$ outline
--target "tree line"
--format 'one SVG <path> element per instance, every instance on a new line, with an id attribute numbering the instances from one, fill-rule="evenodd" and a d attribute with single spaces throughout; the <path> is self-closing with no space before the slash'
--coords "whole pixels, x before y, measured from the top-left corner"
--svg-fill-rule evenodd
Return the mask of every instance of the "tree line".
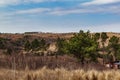
<path id="1" fill-rule="evenodd" d="M 45 40 L 43 39 L 37 40 L 39 39 L 35 39 L 31 42 L 28 40 L 25 41 L 24 45 L 24 49 L 27 51 L 31 50 L 31 49 L 35 51 L 40 50 L 46 50 L 47 45 Z"/>
<path id="2" fill-rule="evenodd" d="M 66 40 L 58 38 L 57 42 L 58 52 L 60 54 L 69 54 L 74 56 L 82 63 L 80 64 L 84 64 L 85 62 L 89 63 L 87 62 L 98 62 L 98 58 L 102 58 L 103 60 L 103 64 L 106 64 L 104 63 L 115 61 L 120 59 L 120 47 L 119 38 L 115 36 L 113 36 L 109 38 L 107 34 L 107 33 L 104 32 L 100 33 L 91 34 L 89 31 L 85 32 L 81 30 L 80 29 L 79 33 L 73 34 L 75 35 L 71 38 L 69 39 L 71 40 Z M 108 45 L 104 45 L 108 42 L 106 41 L 109 40 L 108 43 Z M 100 45 L 101 42 L 101 47 Z"/>

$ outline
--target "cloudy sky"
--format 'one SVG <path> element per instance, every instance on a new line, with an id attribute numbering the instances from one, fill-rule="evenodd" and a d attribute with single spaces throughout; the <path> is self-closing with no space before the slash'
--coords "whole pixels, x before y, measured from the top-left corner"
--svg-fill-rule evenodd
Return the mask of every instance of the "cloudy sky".
<path id="1" fill-rule="evenodd" d="M 120 0 L 0 0 L 0 32 L 14 33 L 32 31 L 53 32 L 77 32 L 82 29 L 83 30 L 89 30 L 92 32 L 101 32 L 105 31 L 110 32 L 120 32 Z"/>

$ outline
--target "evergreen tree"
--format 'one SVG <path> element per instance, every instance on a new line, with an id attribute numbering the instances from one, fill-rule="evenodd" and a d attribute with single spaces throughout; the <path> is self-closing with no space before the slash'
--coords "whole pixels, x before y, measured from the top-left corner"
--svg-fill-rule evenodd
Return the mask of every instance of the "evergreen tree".
<path id="1" fill-rule="evenodd" d="M 39 43 L 40 45 L 39 44 L 40 49 L 41 49 L 45 50 L 47 46 L 45 40 L 43 39 L 41 39 Z"/>
<path id="2" fill-rule="evenodd" d="M 57 45 L 58 51 L 57 49 L 57 54 L 60 54 L 58 55 L 65 53 L 64 49 L 66 49 L 64 48 L 68 46 L 65 46 L 65 40 L 63 39 L 61 39 L 58 37 L 56 45 Z"/>
<path id="3" fill-rule="evenodd" d="M 111 54 L 113 57 L 114 62 L 115 60 L 120 59 L 120 49 L 119 38 L 115 36 L 114 36 L 110 38 L 109 43 L 109 47 L 111 51 Z"/>
<path id="4" fill-rule="evenodd" d="M 4 49 L 5 48 L 4 41 L 1 37 L 0 39 L 0 49 Z"/>
<path id="5" fill-rule="evenodd" d="M 41 43 L 37 40 L 39 39 L 34 39 L 31 43 L 31 47 L 33 50 L 37 50 L 39 48 L 40 44 Z"/>
<path id="6" fill-rule="evenodd" d="M 97 42 L 100 38 L 100 33 L 95 33 L 94 36 L 94 38 Z"/>
<path id="7" fill-rule="evenodd" d="M 104 60 L 106 60 L 105 51 L 106 53 L 107 47 L 105 45 L 106 41 L 108 38 L 107 34 L 104 32 L 102 32 L 101 35 L 102 49 L 101 49 L 103 52 L 103 65 L 106 61 Z"/>
<path id="8" fill-rule="evenodd" d="M 69 46 L 68 51 L 69 49 L 69 53 L 73 54 L 75 56 L 80 60 L 83 65 L 86 60 L 92 61 L 96 61 L 97 59 L 97 54 L 96 53 L 98 46 L 97 42 L 92 38 L 90 33 L 89 32 L 85 32 L 81 30 L 79 33 L 74 35 L 75 36 L 71 38 L 68 44 Z"/>
<path id="9" fill-rule="evenodd" d="M 25 50 L 28 51 L 31 49 L 31 45 L 29 41 L 27 40 L 24 45 Z"/>

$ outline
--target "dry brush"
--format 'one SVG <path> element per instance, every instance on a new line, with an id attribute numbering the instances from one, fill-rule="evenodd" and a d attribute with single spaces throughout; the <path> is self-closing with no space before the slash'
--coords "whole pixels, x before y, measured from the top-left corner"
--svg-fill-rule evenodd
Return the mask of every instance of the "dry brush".
<path id="1" fill-rule="evenodd" d="M 63 68 L 59 69 L 60 68 L 53 69 L 55 70 L 51 69 L 47 69 L 45 66 L 44 68 L 37 70 L 33 70 L 31 71 L 27 69 L 24 71 L 16 71 L 12 70 L 0 69 L 0 80 L 120 80 L 120 71 L 118 70 L 111 70 L 99 71 L 92 69 L 94 70 L 85 70 L 81 69 L 73 70 L 67 70 Z"/>

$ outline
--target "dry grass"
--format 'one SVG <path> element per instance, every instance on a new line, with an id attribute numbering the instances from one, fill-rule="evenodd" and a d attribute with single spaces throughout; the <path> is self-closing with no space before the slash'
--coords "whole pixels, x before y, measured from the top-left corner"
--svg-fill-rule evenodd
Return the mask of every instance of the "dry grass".
<path id="1" fill-rule="evenodd" d="M 72 70 L 70 71 L 62 68 L 60 69 L 53 69 L 55 70 L 48 69 L 44 67 L 44 68 L 34 71 L 30 71 L 26 69 L 25 71 L 17 71 L 2 69 L 0 69 L 0 80 L 120 80 L 120 71 L 118 70 L 110 70 L 102 71 L 90 70 L 86 71 L 82 69 L 76 70 Z"/>

